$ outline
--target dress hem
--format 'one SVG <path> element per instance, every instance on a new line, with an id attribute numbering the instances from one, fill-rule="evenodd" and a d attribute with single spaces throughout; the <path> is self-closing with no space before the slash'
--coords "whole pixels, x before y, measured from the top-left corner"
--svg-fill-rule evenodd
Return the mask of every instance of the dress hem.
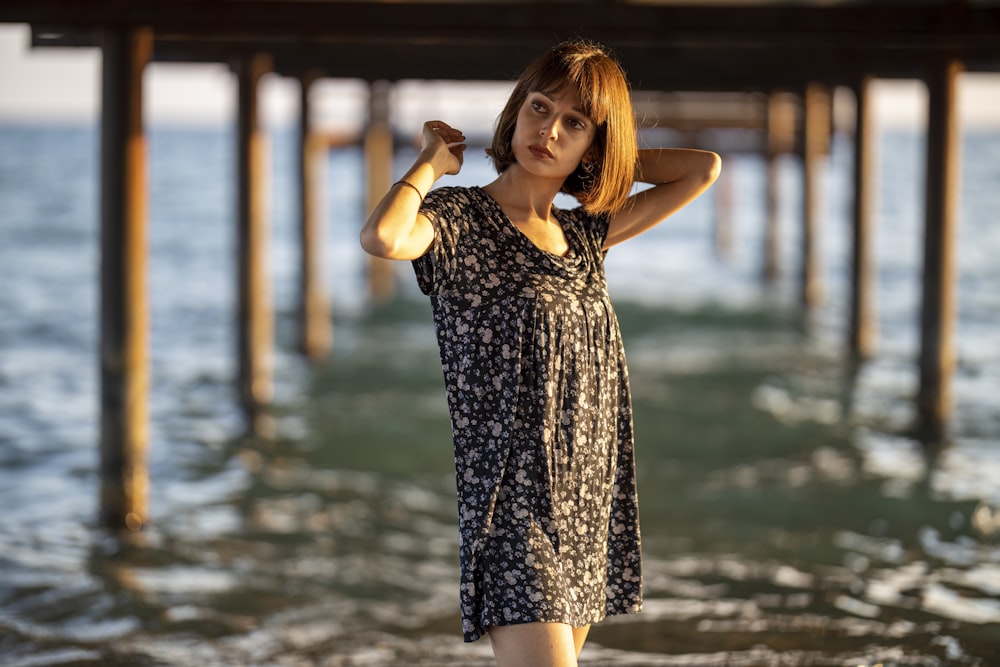
<path id="1" fill-rule="evenodd" d="M 472 643 L 487 635 L 489 627 L 506 627 L 530 623 L 560 623 L 576 627 L 591 626 L 601 622 L 607 618 L 614 616 L 635 615 L 641 613 L 643 604 L 639 603 L 629 609 L 603 613 L 592 620 L 581 623 L 577 626 L 575 621 L 568 621 L 563 618 L 552 618 L 542 617 L 523 620 L 497 622 L 485 627 L 478 627 L 475 632 L 463 633 L 463 639 L 465 643 Z"/>

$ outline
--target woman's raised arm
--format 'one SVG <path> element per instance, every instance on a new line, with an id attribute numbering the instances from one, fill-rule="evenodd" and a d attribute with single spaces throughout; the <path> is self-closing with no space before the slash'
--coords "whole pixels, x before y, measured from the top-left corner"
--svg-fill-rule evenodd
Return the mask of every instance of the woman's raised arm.
<path id="1" fill-rule="evenodd" d="M 361 230 L 360 241 L 364 250 L 372 255 L 389 259 L 404 260 L 416 259 L 424 254 L 433 242 L 434 231 L 429 220 L 418 212 L 423 198 L 438 179 L 445 174 L 457 174 L 462 166 L 465 136 L 441 121 L 429 121 L 424 124 L 422 134 L 422 149 L 417 159 L 401 180 L 397 182 L 372 210 Z"/>
<path id="2" fill-rule="evenodd" d="M 716 153 L 702 150 L 660 148 L 639 151 L 636 181 L 654 185 L 632 196 L 622 210 L 612 215 L 604 247 L 606 249 L 645 232 L 688 204 L 705 191 L 717 178 L 721 170 L 721 159 Z"/>

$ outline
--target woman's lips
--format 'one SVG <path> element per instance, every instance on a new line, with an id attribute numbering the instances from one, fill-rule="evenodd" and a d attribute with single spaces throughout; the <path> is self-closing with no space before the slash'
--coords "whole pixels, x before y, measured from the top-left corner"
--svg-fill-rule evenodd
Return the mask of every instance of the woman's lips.
<path id="1" fill-rule="evenodd" d="M 554 155 L 544 147 L 537 145 L 529 145 L 529 151 L 535 156 L 539 158 L 545 158 L 550 159 L 554 158 Z"/>

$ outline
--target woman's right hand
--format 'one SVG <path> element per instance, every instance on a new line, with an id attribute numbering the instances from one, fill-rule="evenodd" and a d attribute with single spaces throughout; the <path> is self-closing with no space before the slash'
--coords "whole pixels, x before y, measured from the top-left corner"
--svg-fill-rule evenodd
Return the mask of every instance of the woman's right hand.
<path id="1" fill-rule="evenodd" d="M 466 147 L 464 134 L 460 131 L 439 120 L 432 120 L 424 123 L 422 130 L 422 154 L 433 165 L 436 178 L 446 174 L 453 175 L 458 174 L 463 164 L 464 151 Z"/>
<path id="2" fill-rule="evenodd" d="M 370 254 L 388 259 L 411 260 L 423 255 L 434 241 L 434 228 L 426 216 L 420 214 L 419 209 L 422 200 L 440 177 L 446 174 L 457 174 L 461 169 L 466 146 L 464 134 L 441 121 L 433 120 L 425 123 L 422 130 L 422 147 L 417 161 L 401 178 L 407 185 L 395 184 L 370 212 L 361 231 L 361 245 Z"/>

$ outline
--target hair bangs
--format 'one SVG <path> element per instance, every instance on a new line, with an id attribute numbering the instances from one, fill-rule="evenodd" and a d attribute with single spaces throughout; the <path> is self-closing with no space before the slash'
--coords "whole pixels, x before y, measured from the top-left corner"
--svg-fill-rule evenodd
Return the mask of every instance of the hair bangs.
<path id="1" fill-rule="evenodd" d="M 525 80 L 526 92 L 539 91 L 550 97 L 557 97 L 572 89 L 577 95 L 582 113 L 599 125 L 606 124 L 611 104 L 608 97 L 600 60 L 594 57 L 595 53 L 561 53 L 557 49 L 548 67 L 540 68 L 534 80 Z"/>

